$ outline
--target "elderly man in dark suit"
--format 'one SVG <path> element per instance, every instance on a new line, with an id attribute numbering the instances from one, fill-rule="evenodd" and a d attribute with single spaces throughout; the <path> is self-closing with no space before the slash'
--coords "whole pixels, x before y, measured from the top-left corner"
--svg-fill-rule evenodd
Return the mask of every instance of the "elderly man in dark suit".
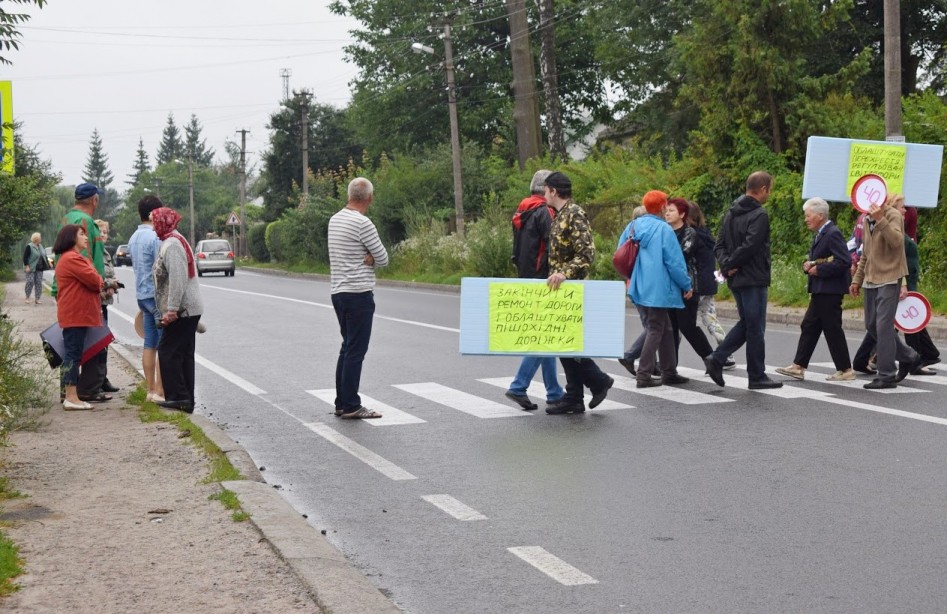
<path id="1" fill-rule="evenodd" d="M 793 364 L 783 368 L 777 368 L 775 372 L 803 381 L 811 357 L 821 334 L 825 336 L 836 369 L 835 373 L 827 377 L 827 381 L 851 381 L 855 379 L 847 343 L 842 326 L 842 299 L 849 289 L 851 278 L 851 257 L 844 237 L 839 229 L 829 218 L 829 206 L 823 198 L 811 198 L 803 204 L 806 226 L 815 233 L 807 260 L 801 265 L 808 278 L 809 305 L 801 324 L 801 334 Z"/>

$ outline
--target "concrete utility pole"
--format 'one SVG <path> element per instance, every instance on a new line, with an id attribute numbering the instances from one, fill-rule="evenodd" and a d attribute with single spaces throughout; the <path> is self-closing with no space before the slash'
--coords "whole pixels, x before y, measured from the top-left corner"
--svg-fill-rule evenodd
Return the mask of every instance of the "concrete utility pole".
<path id="1" fill-rule="evenodd" d="M 456 224 L 456 231 L 459 237 L 463 238 L 465 234 L 463 192 L 461 169 L 461 155 L 457 109 L 456 91 L 455 87 L 450 24 L 451 14 L 446 14 L 444 28 L 445 62 L 445 69 L 448 87 L 448 96 L 451 137 L 454 193 Z"/>
<path id="2" fill-rule="evenodd" d="M 517 138 L 518 163 L 521 170 L 525 168 L 526 160 L 541 155 L 541 137 L 534 65 L 530 42 L 525 0 L 506 0 L 510 31 L 513 78 L 512 86 L 514 97 L 513 115 Z"/>
<path id="3" fill-rule="evenodd" d="M 193 161 L 189 156 L 188 161 L 188 177 L 189 199 L 189 209 L 190 225 L 189 240 L 192 250 L 196 244 L 195 241 L 195 222 L 194 199 Z"/>
<path id="4" fill-rule="evenodd" d="M 247 179 L 246 172 L 246 136 L 249 131 L 245 129 L 242 129 L 237 131 L 241 136 L 240 163 L 240 192 L 239 196 L 240 202 L 240 243 L 238 249 L 238 253 L 244 257 L 248 255 L 246 236 L 246 183 Z"/>
<path id="5" fill-rule="evenodd" d="M 900 0 L 884 0 L 884 62 L 885 84 L 885 118 L 886 140 L 897 141 L 903 141 L 902 122 L 901 93 L 902 89 L 901 68 L 900 4 Z"/>
<path id="6" fill-rule="evenodd" d="M 308 140 L 310 102 L 312 94 L 307 90 L 302 90 L 299 94 L 303 103 L 301 112 L 302 144 L 302 203 L 308 203 L 308 185 L 309 163 Z"/>

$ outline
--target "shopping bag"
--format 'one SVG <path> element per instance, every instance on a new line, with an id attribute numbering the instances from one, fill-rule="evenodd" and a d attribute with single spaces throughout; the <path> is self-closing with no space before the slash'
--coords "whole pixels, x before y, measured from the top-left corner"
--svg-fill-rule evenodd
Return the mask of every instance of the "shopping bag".
<path id="1" fill-rule="evenodd" d="M 65 350 L 62 330 L 58 323 L 55 323 L 40 333 L 45 355 L 51 368 L 57 368 L 62 364 Z M 80 365 L 85 363 L 104 349 L 113 341 L 114 337 L 107 325 L 87 328 Z"/>

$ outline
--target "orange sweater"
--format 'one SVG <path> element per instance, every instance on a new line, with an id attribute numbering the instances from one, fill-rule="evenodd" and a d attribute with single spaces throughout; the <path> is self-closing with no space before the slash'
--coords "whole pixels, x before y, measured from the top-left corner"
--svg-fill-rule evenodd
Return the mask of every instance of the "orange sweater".
<path id="1" fill-rule="evenodd" d="M 102 279 L 89 260 L 74 250 L 69 250 L 61 255 L 54 271 L 58 287 L 57 304 L 57 317 L 61 328 L 82 327 L 96 327 L 102 324 L 100 293 Z"/>

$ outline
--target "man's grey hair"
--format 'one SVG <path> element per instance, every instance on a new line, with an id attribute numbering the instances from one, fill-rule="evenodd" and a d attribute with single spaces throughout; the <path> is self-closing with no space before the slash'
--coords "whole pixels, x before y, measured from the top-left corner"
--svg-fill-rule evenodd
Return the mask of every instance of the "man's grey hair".
<path id="1" fill-rule="evenodd" d="M 821 216 L 827 220 L 829 216 L 829 205 L 823 198 L 815 197 L 806 201 L 803 206 L 803 211 L 810 211 Z"/>
<path id="2" fill-rule="evenodd" d="M 642 205 L 637 205 L 633 210 L 632 214 L 631 219 L 634 220 L 647 214 L 646 208 Z"/>
<path id="3" fill-rule="evenodd" d="M 348 184 L 347 195 L 349 201 L 362 203 L 370 200 L 373 194 L 373 184 L 366 178 L 359 177 L 354 179 Z"/>
<path id="4" fill-rule="evenodd" d="M 532 194 L 540 194 L 544 193 L 545 183 L 546 178 L 553 172 L 550 170 L 542 169 L 537 171 L 533 175 L 530 186 L 530 190 Z"/>

